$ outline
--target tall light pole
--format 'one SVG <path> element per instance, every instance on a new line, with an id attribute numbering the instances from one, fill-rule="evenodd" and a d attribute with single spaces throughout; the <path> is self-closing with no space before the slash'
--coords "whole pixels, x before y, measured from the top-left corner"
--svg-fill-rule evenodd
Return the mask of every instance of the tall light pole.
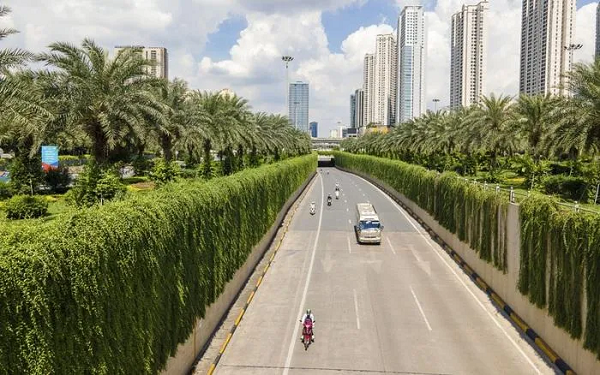
<path id="1" fill-rule="evenodd" d="M 440 101 L 440 99 L 436 98 L 432 99 L 432 100 L 434 104 L 434 112 L 437 112 L 437 103 L 441 102 Z"/>
<path id="2" fill-rule="evenodd" d="M 571 44 L 564 46 L 564 48 L 569 54 L 568 61 L 568 69 L 565 65 L 563 60 L 563 67 L 565 67 L 565 72 L 570 71 L 573 61 L 573 52 L 582 48 L 584 46 L 581 44 Z M 566 89 L 568 90 L 566 87 L 567 85 L 563 76 L 560 80 L 561 84 L 561 90 L 560 88 L 561 94 L 565 88 Z"/>
<path id="3" fill-rule="evenodd" d="M 294 57 L 286 55 L 287 56 L 282 56 L 282 61 L 286 62 L 285 63 L 286 69 L 286 105 L 285 103 L 286 108 L 286 112 L 289 112 L 289 63 L 294 60 Z"/>

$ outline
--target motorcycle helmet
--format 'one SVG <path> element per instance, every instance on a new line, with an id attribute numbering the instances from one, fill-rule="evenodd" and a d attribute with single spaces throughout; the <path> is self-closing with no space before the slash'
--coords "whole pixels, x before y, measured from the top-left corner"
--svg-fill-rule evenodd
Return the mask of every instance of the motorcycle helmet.
<path id="1" fill-rule="evenodd" d="M 311 315 L 311 309 L 307 309 L 306 312 L 307 315 Z"/>

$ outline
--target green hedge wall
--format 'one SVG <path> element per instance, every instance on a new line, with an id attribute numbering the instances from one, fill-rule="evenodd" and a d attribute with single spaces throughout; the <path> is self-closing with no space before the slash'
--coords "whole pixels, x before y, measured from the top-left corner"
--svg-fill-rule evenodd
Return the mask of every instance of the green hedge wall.
<path id="1" fill-rule="evenodd" d="M 583 214 L 563 209 L 550 198 L 535 194 L 521 202 L 520 208 L 521 236 L 519 290 L 535 305 L 542 308 L 547 307 L 557 326 L 563 328 L 574 338 L 584 338 L 584 347 L 594 352 L 600 360 L 600 253 L 600 215 Z M 477 251 L 481 258 L 493 264 L 497 268 L 506 272 L 506 248 L 507 244 L 506 221 L 508 202 L 493 191 L 486 191 L 461 179 L 453 173 L 438 174 L 420 167 L 393 160 L 334 151 L 337 166 L 365 173 L 385 182 L 427 211 L 443 226 Z M 582 306 L 585 292 L 587 312 L 584 331 Z"/>
<path id="2" fill-rule="evenodd" d="M 35 221 L 17 226 L 3 226 L 0 231 L 0 373 L 66 374 L 153 374 L 163 368 L 168 358 L 191 333 L 194 321 L 204 316 L 205 310 L 219 295 L 253 248 L 268 230 L 286 201 L 316 168 L 316 155 L 309 155 L 203 183 L 187 181 L 166 186 L 158 191 L 101 207 L 88 209 L 47 222 Z"/>
<path id="3" fill-rule="evenodd" d="M 499 270 L 506 272 L 506 217 L 508 205 L 507 199 L 503 199 L 492 190 L 486 191 L 461 179 L 454 173 L 439 174 L 421 167 L 394 160 L 364 155 L 357 155 L 344 152 L 333 152 L 337 166 L 368 174 L 388 184 L 397 191 L 403 194 L 431 215 L 445 228 L 459 237 L 461 241 L 467 243 L 478 252 L 480 258 L 491 263 Z"/>
<path id="4" fill-rule="evenodd" d="M 574 338 L 584 337 L 584 346 L 595 353 L 600 360 L 600 294 L 598 289 L 600 285 L 600 216 L 596 215 L 580 213 L 560 208 L 552 199 L 539 195 L 535 195 L 521 203 L 520 215 L 521 225 L 521 264 L 519 284 L 519 290 L 529 298 L 531 302 L 540 307 L 548 306 L 548 311 L 553 317 L 556 325 L 563 328 Z M 583 314 L 582 309 L 584 293 L 586 297 L 587 309 L 585 334 L 583 330 Z"/>

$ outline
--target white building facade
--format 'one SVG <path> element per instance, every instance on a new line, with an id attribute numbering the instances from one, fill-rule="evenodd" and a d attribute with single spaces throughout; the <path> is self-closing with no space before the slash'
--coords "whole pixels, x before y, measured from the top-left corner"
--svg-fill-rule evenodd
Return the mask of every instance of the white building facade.
<path id="1" fill-rule="evenodd" d="M 480 97 L 485 94 L 486 84 L 488 27 L 486 18 L 486 14 L 489 8 L 487 1 L 483 1 L 476 5 L 463 5 L 462 10 L 452 15 L 451 36 L 451 62 L 450 97 L 450 107 L 454 109 L 461 107 L 466 107 L 479 102 Z"/>
<path id="2" fill-rule="evenodd" d="M 425 19 L 424 11 L 422 6 L 405 6 L 402 11 L 398 21 L 398 44 L 397 103 L 398 122 L 401 123 L 422 115 L 425 111 L 425 58 L 426 52 Z"/>
<path id="3" fill-rule="evenodd" d="M 128 48 L 132 48 L 139 49 L 144 59 L 152 63 L 152 65 L 146 67 L 145 72 L 153 77 L 168 79 L 169 75 L 169 61 L 167 48 L 161 47 L 128 46 L 118 46 L 114 49 L 116 55 L 121 50 Z"/>
<path id="4" fill-rule="evenodd" d="M 574 38 L 575 26 L 576 0 L 523 0 L 522 7 L 522 26 L 520 72 L 520 92 L 532 95 L 539 94 L 563 94 L 565 82 L 564 74 L 571 70 L 572 60 L 572 42 Z"/>
<path id="5" fill-rule="evenodd" d="M 363 80 L 364 101 L 363 112 L 363 125 L 366 126 L 372 123 L 373 119 L 374 107 L 375 85 L 375 54 L 366 54 L 364 59 Z"/>
<path id="6" fill-rule="evenodd" d="M 289 84 L 289 88 L 288 117 L 292 125 L 297 129 L 310 134 L 309 121 L 309 83 L 298 81 Z"/>
<path id="7" fill-rule="evenodd" d="M 380 125 L 394 125 L 396 120 L 396 103 L 397 81 L 397 46 L 394 34 L 382 34 L 377 36 L 375 59 L 375 75 L 373 109 L 373 117 L 371 122 Z"/>

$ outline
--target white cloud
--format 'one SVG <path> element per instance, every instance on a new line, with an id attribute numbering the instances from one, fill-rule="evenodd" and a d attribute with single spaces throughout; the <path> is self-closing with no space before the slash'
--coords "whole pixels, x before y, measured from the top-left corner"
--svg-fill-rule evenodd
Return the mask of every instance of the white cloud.
<path id="1" fill-rule="evenodd" d="M 290 68 L 290 80 L 309 80 L 311 87 L 311 120 L 319 121 L 322 129 L 332 128 L 338 120 L 346 124 L 349 119 L 349 95 L 362 84 L 363 54 L 374 51 L 376 34 L 394 32 L 393 27 L 385 24 L 365 25 L 346 37 L 341 46 L 340 53 L 333 53 L 325 32 L 321 17 L 324 11 L 364 5 L 367 0 L 47 0 L 4 0 L 3 4 L 14 8 L 11 15 L 0 20 L 1 25 L 18 28 L 22 33 L 3 40 L 2 47 L 21 47 L 38 52 L 54 41 L 78 43 L 85 37 L 90 37 L 109 49 L 118 44 L 162 45 L 169 48 L 171 77 L 179 76 L 189 81 L 192 88 L 217 89 L 228 87 L 250 100 L 255 109 L 282 112 L 285 104 L 285 70 L 280 55 L 290 54 L 296 57 Z M 521 0 L 491 0 L 489 7 L 488 91 L 513 95 L 518 92 L 521 7 Z M 428 42 L 427 67 L 427 101 L 431 106 L 431 99 L 439 98 L 445 106 L 449 96 L 450 41 L 450 18 L 464 3 L 473 4 L 480 0 L 387 0 L 398 7 L 398 13 L 402 6 L 421 2 L 429 10 L 426 14 Z M 217 59 L 202 54 L 208 36 L 230 17 L 244 17 L 247 25 L 233 46 L 222 46 L 229 50 L 229 58 Z M 575 60 L 589 62 L 594 51 L 595 3 L 578 9 L 576 41 L 584 47 L 575 53 Z M 396 14 L 388 21 L 396 26 Z"/>
<path id="2" fill-rule="evenodd" d="M 575 43 L 578 44 L 582 44 L 582 48 L 574 53 L 574 61 L 576 62 L 589 63 L 593 61 L 595 50 L 596 20 L 596 14 L 597 4 L 593 3 L 582 7 L 577 11 L 577 15 L 576 26 L 577 24 Z"/>

